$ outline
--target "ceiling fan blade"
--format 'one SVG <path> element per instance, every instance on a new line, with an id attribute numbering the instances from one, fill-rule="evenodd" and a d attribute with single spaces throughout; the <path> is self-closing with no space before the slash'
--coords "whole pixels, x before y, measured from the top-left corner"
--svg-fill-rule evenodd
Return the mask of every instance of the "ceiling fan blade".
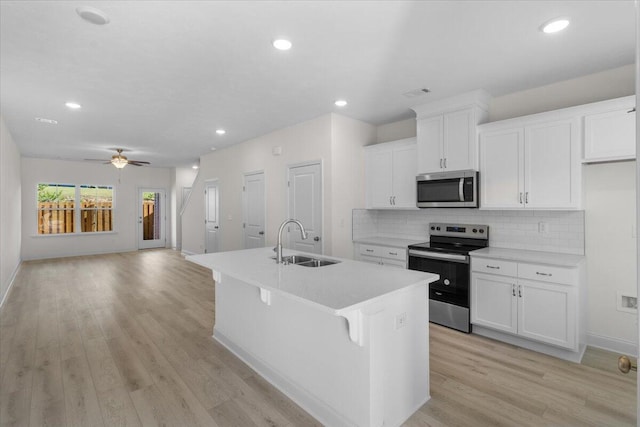
<path id="1" fill-rule="evenodd" d="M 129 160 L 128 163 L 131 164 L 145 165 L 149 165 L 152 163 L 145 161 Z"/>
<path id="2" fill-rule="evenodd" d="M 129 161 L 128 164 L 135 166 L 145 166 L 145 165 L 137 163 L 138 162 L 133 162 Z"/>
<path id="3" fill-rule="evenodd" d="M 108 161 L 105 159 L 84 159 L 84 161 Z"/>

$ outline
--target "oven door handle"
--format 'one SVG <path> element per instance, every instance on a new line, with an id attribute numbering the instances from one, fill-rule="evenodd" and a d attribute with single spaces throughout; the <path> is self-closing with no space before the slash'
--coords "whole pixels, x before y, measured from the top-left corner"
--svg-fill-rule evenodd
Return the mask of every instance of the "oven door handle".
<path id="1" fill-rule="evenodd" d="M 459 183 L 459 194 L 460 202 L 464 202 L 464 178 L 460 178 Z"/>
<path id="2" fill-rule="evenodd" d="M 443 260 L 461 263 L 468 264 L 469 262 L 468 256 L 463 255 L 442 253 L 421 251 L 417 250 L 409 249 L 409 256 L 413 256 L 423 258 L 432 259 Z"/>

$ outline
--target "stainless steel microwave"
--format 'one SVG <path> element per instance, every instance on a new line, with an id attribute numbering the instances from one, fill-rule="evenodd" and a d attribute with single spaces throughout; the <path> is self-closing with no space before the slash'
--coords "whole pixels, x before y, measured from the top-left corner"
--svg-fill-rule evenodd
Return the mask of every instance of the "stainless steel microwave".
<path id="1" fill-rule="evenodd" d="M 466 170 L 464 171 L 446 172 L 426 174 L 421 174 L 416 177 L 417 197 L 417 207 L 422 208 L 448 208 L 453 207 L 478 208 L 478 171 Z"/>

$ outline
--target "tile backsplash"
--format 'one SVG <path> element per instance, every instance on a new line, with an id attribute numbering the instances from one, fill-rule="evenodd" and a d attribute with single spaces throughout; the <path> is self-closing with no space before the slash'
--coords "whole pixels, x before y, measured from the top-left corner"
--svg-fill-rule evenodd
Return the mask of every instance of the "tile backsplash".
<path id="1" fill-rule="evenodd" d="M 428 240 L 428 225 L 432 222 L 443 222 L 467 224 L 481 224 L 489 226 L 489 245 L 496 247 L 557 252 L 584 255 L 584 211 L 490 211 L 467 209 L 431 209 L 404 211 L 354 209 L 352 214 L 353 240 L 367 237 L 379 236 L 412 239 L 423 241 Z M 547 224 L 545 233 L 538 232 L 540 222 Z"/>

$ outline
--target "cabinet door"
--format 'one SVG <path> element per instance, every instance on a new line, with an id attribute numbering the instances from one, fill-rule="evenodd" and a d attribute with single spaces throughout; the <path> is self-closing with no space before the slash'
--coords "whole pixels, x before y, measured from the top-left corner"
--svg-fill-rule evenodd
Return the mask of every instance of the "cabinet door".
<path id="1" fill-rule="evenodd" d="M 373 149 L 366 151 L 366 174 L 367 180 L 366 184 L 367 198 L 367 208 L 387 208 L 391 207 L 392 186 L 393 154 L 391 149 Z"/>
<path id="2" fill-rule="evenodd" d="M 416 145 L 410 145 L 396 148 L 393 153 L 393 166 L 392 164 L 393 175 L 392 179 L 393 185 L 393 192 L 392 207 L 416 208 L 416 186 L 417 164 L 416 154 L 417 150 Z"/>
<path id="3" fill-rule="evenodd" d="M 370 256 L 364 255 L 359 255 L 358 258 L 359 261 L 380 265 L 381 263 L 381 258 L 377 257 Z"/>
<path id="4" fill-rule="evenodd" d="M 560 121 L 525 127 L 525 207 L 530 208 L 579 208 L 579 169 L 581 165 L 579 155 L 579 128 L 576 120 Z"/>
<path id="5" fill-rule="evenodd" d="M 588 161 L 603 160 L 610 160 L 631 159 L 635 158 L 636 152 L 635 135 L 636 131 L 635 122 L 635 112 L 629 112 L 634 107 L 632 105 L 621 110 L 607 112 L 585 116 L 584 160 Z"/>
<path id="6" fill-rule="evenodd" d="M 506 332 L 517 334 L 517 297 L 515 296 L 516 284 L 516 279 L 511 277 L 496 276 L 479 273 L 473 273 L 471 277 L 471 323 Z"/>
<path id="7" fill-rule="evenodd" d="M 504 131 L 480 134 L 480 208 L 494 209 L 509 208 L 523 208 L 524 176 L 523 170 L 524 154 L 523 130 L 519 129 L 513 129 Z"/>
<path id="8" fill-rule="evenodd" d="M 417 139 L 418 149 L 417 153 L 418 159 L 418 173 L 430 173 L 443 171 L 443 155 L 442 151 L 443 137 L 443 115 L 431 118 L 417 120 Z"/>
<path id="9" fill-rule="evenodd" d="M 445 113 L 443 122 L 444 126 L 443 161 L 444 171 L 450 171 L 476 169 L 475 160 L 475 127 L 473 124 L 473 110 L 471 108 L 446 114 Z"/>
<path id="10" fill-rule="evenodd" d="M 523 280 L 518 280 L 518 332 L 521 336 L 566 348 L 576 350 L 576 287 Z"/>

